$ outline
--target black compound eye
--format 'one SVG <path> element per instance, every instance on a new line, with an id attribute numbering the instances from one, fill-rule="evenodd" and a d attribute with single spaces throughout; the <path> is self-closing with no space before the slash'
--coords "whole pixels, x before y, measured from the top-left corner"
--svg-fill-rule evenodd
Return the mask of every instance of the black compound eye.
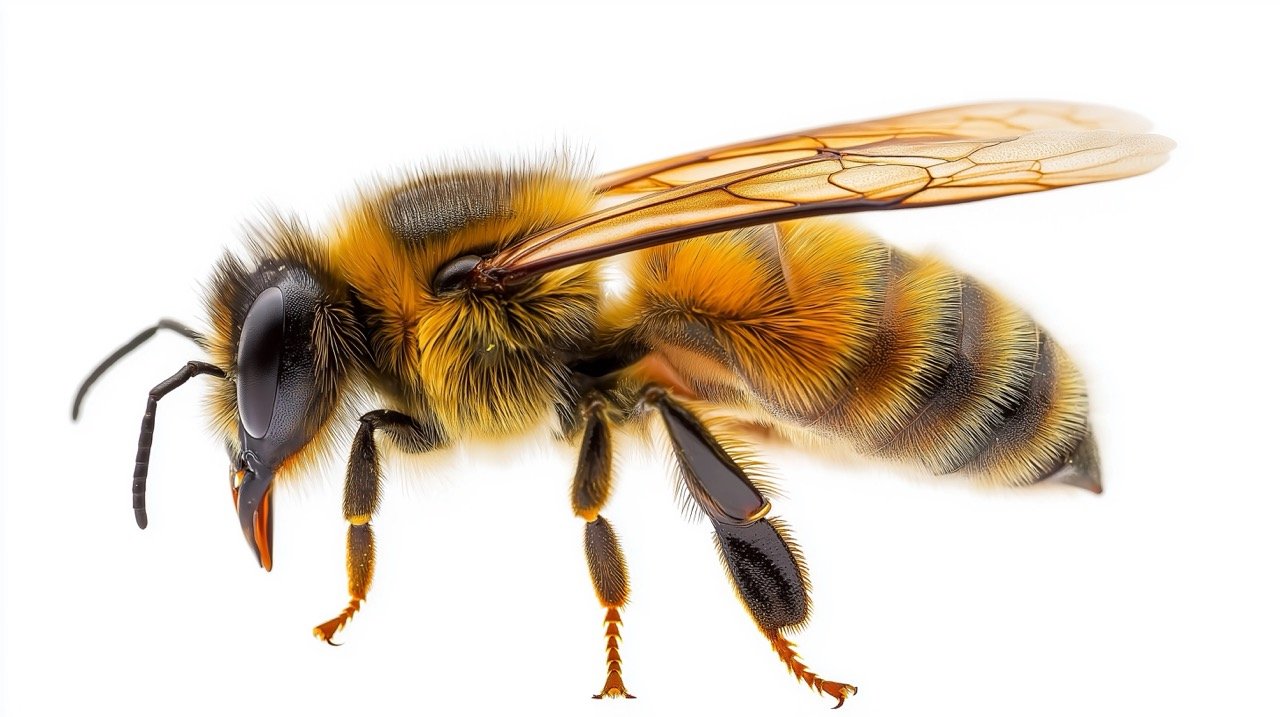
<path id="1" fill-rule="evenodd" d="M 275 411 L 284 337 L 285 302 L 282 291 L 276 287 L 269 287 L 260 294 L 249 309 L 241 331 L 237 356 L 237 402 L 241 423 L 246 433 L 254 438 L 263 438 L 269 430 Z"/>
<path id="2" fill-rule="evenodd" d="M 481 260 L 479 256 L 471 255 L 463 255 L 448 262 L 439 269 L 433 280 L 432 285 L 434 293 L 438 295 L 461 289 L 464 282 L 474 268 Z"/>

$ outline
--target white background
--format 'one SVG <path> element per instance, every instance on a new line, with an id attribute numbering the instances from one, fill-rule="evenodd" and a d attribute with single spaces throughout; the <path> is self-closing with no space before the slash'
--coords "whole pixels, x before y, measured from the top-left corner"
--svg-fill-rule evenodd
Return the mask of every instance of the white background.
<path id="1" fill-rule="evenodd" d="M 381 553 L 371 601 L 333 649 L 310 638 L 310 629 L 346 604 L 338 463 L 278 499 L 275 572 L 256 568 L 230 509 L 223 452 L 204 430 L 200 387 L 183 389 L 162 402 L 152 465 L 150 529 L 134 527 L 128 485 L 145 392 L 197 353 L 185 340 L 166 334 L 122 364 L 93 391 L 79 426 L 67 419 L 76 382 L 107 352 L 162 315 L 203 323 L 198 290 L 216 256 L 265 205 L 299 212 L 318 227 L 358 182 L 399 167 L 480 150 L 503 154 L 571 143 L 592 148 L 601 171 L 737 139 L 939 105 L 1005 98 L 1073 99 L 1118 105 L 1145 114 L 1180 144 L 1170 163 L 1152 175 L 1124 182 L 969 205 L 862 217 L 896 245 L 938 253 L 1020 301 L 1073 353 L 1089 380 L 1108 489 L 1102 498 L 1069 489 L 995 492 L 828 463 L 797 453 L 771 453 L 789 496 L 774 509 L 794 526 L 813 572 L 815 612 L 798 645 L 819 673 L 861 685 L 846 711 L 864 715 L 1276 714 L 1278 653 L 1276 409 L 1274 168 L 1276 17 L 1261 5 L 1205 4 L 817 5 L 793 1 L 772 6 L 511 7 L 470 4 L 466 10 L 299 5 L 6 3 L 3 12 L 3 604 L 1 705 L 7 714 L 472 714 L 814 714 L 828 705 L 791 681 L 730 594 L 706 528 L 681 519 L 657 461 L 629 452 L 609 514 L 623 539 L 635 585 L 622 636 L 626 683 L 642 699 L 605 705 L 588 700 L 604 679 L 601 618 L 580 553 L 580 525 L 566 506 L 572 453 L 545 446 L 519 449 L 517 462 L 471 450 L 414 479 L 394 464 L 378 531 Z"/>

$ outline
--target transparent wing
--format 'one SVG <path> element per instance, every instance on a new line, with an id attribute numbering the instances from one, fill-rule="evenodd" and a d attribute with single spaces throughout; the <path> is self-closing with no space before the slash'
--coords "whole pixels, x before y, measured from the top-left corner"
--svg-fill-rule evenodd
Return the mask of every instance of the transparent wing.
<path id="1" fill-rule="evenodd" d="M 683 175 L 668 188 L 649 191 L 631 200 L 532 236 L 482 260 L 470 276 L 474 287 L 492 288 L 518 282 L 547 271 L 663 243 L 746 226 L 827 214 L 948 204 L 1122 178 L 1147 172 L 1164 162 L 1174 142 L 1161 136 L 1114 130 L 1038 129 L 1006 136 L 976 139 L 937 134 L 936 126 L 930 125 L 933 134 L 922 136 L 914 133 L 846 147 L 807 148 L 803 154 L 698 179 Z M 705 162 L 690 160 L 674 170 L 663 170 L 645 177 L 669 181 L 670 172 L 706 168 Z M 776 141 L 753 143 L 774 160 L 780 151 Z M 1138 121 L 1115 112 L 1109 122 L 1132 126 Z M 740 156 L 758 158 L 751 150 Z M 876 123 L 846 126 L 867 127 Z"/>
<path id="2" fill-rule="evenodd" d="M 1131 133 L 1144 132 L 1150 124 L 1139 116 L 1109 107 L 1057 102 L 1026 102 L 998 102 L 943 108 L 893 117 L 829 126 L 710 149 L 622 170 L 600 177 L 596 185 L 603 194 L 624 197 L 681 186 L 743 170 L 812 156 L 822 150 L 845 149 L 888 141 L 1007 138 L 1041 130 L 1068 130 L 1083 131 L 1105 129 Z"/>

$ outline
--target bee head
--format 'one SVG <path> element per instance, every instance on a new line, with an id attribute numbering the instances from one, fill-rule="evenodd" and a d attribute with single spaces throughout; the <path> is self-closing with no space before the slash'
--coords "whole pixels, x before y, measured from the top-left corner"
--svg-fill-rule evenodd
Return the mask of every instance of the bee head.
<path id="1" fill-rule="evenodd" d="M 260 564 L 269 571 L 272 564 L 272 491 L 275 480 L 299 467 L 324 446 L 325 427 L 341 399 L 352 368 L 361 362 L 363 342 L 347 295 L 326 265 L 324 255 L 300 227 L 277 220 L 251 237 L 251 257 L 246 261 L 229 254 L 217 265 L 208 301 L 213 330 L 208 340 L 210 352 L 231 380 L 219 383 L 212 397 L 215 424 L 229 445 L 232 495 L 244 535 Z"/>

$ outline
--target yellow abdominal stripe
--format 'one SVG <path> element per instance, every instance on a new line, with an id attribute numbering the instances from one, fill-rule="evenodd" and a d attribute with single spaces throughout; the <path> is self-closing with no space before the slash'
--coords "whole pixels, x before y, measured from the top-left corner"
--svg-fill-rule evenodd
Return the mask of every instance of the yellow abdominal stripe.
<path id="1" fill-rule="evenodd" d="M 1007 485 L 1034 481 L 1063 460 L 1084 434 L 1086 402 L 1078 371 L 1027 316 L 998 295 L 935 258 L 910 256 L 845 223 L 809 220 L 724 233 L 645 250 L 630 259 L 632 287 L 608 315 L 623 324 L 610 330 L 637 332 L 663 356 L 678 382 L 714 396 L 751 395 L 790 436 L 798 429 L 850 444 L 862 452 L 920 464 L 939 474 L 960 471 Z M 1049 369 L 1033 384 L 1040 344 L 1052 353 Z M 1053 396 L 1046 408 L 1040 405 L 1043 395 Z"/>

